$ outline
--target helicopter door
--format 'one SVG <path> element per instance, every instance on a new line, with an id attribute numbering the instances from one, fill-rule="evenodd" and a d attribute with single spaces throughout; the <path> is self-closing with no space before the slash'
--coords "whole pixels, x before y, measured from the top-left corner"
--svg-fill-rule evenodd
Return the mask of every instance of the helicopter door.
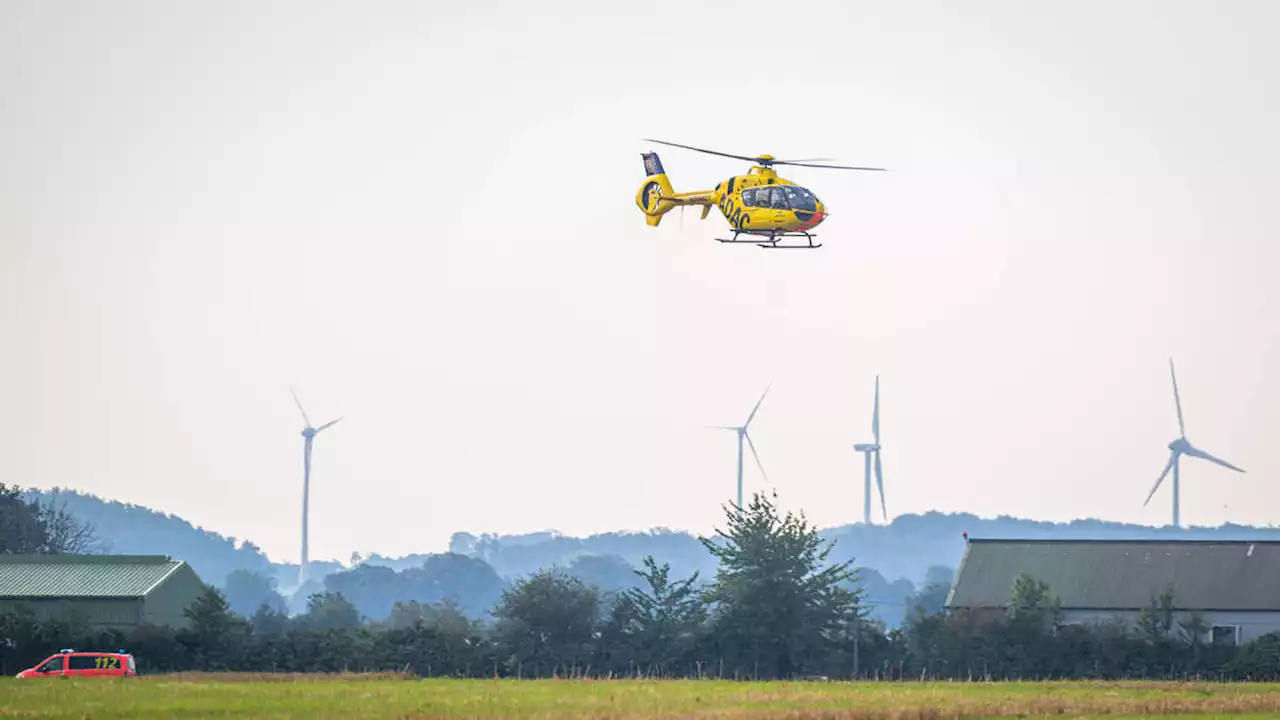
<path id="1" fill-rule="evenodd" d="M 785 222 L 789 204 L 781 186 L 772 186 L 761 190 L 761 205 L 772 208 L 774 212 L 772 218 L 774 222 L 780 223 Z"/>

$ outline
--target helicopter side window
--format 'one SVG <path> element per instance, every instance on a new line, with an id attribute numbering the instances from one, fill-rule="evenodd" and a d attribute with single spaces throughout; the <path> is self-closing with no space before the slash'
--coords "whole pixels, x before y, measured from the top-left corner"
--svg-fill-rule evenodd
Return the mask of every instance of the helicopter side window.
<path id="1" fill-rule="evenodd" d="M 772 208 L 777 209 L 790 209 L 788 204 L 782 186 L 776 186 L 771 188 Z"/>
<path id="2" fill-rule="evenodd" d="M 755 206 L 756 194 L 756 189 L 747 189 L 742 192 L 742 201 L 744 206 L 751 207 Z"/>

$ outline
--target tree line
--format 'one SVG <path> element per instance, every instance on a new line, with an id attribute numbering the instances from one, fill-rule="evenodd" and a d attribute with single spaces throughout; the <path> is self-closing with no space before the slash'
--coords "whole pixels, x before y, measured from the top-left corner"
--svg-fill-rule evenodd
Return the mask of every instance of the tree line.
<path id="1" fill-rule="evenodd" d="M 899 514 L 890 524 L 854 524 L 822 529 L 822 539 L 837 541 L 831 560 L 848 560 L 856 550 L 860 580 L 871 614 L 893 628 L 903 624 L 908 598 L 939 576 L 947 583 L 966 546 L 963 536 L 1076 539 L 1262 540 L 1280 538 L 1280 528 L 1227 525 L 1210 528 L 1160 528 L 1087 519 L 1056 523 L 1006 517 L 980 518 L 964 513 Z M 47 504 L 54 501 L 95 527 L 104 551 L 123 554 L 163 554 L 187 560 L 205 581 L 226 589 L 234 607 L 242 598 L 231 599 L 230 574 L 241 570 L 277 580 L 291 613 L 305 612 L 308 595 L 329 589 L 328 576 L 383 566 L 401 572 L 420 570 L 431 555 L 382 556 L 376 553 L 353 554 L 349 562 L 312 560 L 307 573 L 312 580 L 300 588 L 294 584 L 300 568 L 295 564 L 273 562 L 251 542 L 196 527 L 179 517 L 70 490 L 27 490 L 26 497 Z M 449 552 L 485 562 L 502 580 L 502 585 L 546 567 L 561 566 L 586 581 L 607 590 L 618 590 L 623 578 L 629 585 L 648 554 L 670 563 L 673 576 L 687 577 L 697 570 L 705 580 L 715 576 L 716 560 L 695 536 L 681 531 L 654 528 L 637 532 L 606 532 L 578 538 L 551 532 L 504 535 L 456 533 L 449 540 Z M 395 600 L 410 599 L 434 602 L 433 591 L 418 592 L 393 579 L 381 598 L 367 592 L 353 602 L 370 618 L 383 619 Z M 497 597 L 477 592 L 473 612 L 482 614 L 492 607 Z"/>
<path id="2" fill-rule="evenodd" d="M 1178 678 L 1195 677 L 1270 679 L 1280 677 L 1280 635 L 1266 636 L 1239 648 L 1205 642 L 1202 620 L 1174 621 L 1174 599 L 1167 588 L 1131 629 L 1118 623 L 1063 625 L 1051 589 L 1025 574 L 1014 583 L 1007 608 L 995 614 L 943 611 L 946 587 L 936 582 L 914 596 L 906 624 L 890 630 L 870 617 L 853 561 L 832 562 L 832 546 L 800 515 L 779 512 L 771 500 L 757 494 L 746 508 L 726 508 L 725 528 L 700 541 L 720 561 L 713 578 L 673 577 L 669 565 L 647 557 L 637 574 L 637 585 L 620 591 L 604 590 L 560 569 L 543 569 L 503 588 L 485 620 L 474 618 L 452 595 L 435 602 L 396 602 L 383 619 L 368 621 L 341 589 L 311 593 L 304 611 L 293 615 L 266 601 L 251 612 L 237 612 L 223 592 L 210 585 L 186 611 L 186 628 L 140 626 L 127 631 L 91 629 L 71 616 L 42 620 L 21 607 L 0 612 L 0 671 L 11 674 L 36 663 L 60 647 L 130 650 L 144 673 L 187 670 L 265 672 L 399 671 L 426 676 L 483 677 L 676 677 L 758 679 L 824 677 L 881 679 Z"/>
<path id="3" fill-rule="evenodd" d="M 42 498 L 28 499 L 20 488 L 0 482 L 0 554 L 82 554 L 95 552 L 101 549 L 101 544 L 96 535 L 94 526 L 80 519 L 69 510 L 66 500 L 56 493 Z"/>

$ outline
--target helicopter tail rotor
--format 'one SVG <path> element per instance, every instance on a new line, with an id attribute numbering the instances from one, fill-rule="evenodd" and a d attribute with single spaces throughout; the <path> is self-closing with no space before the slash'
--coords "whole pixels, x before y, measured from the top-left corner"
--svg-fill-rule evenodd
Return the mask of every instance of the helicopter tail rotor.
<path id="1" fill-rule="evenodd" d="M 646 171 L 646 177 L 636 196 L 636 203 L 645 215 L 646 223 L 650 226 L 658 226 L 662 217 L 676 205 L 669 200 L 675 194 L 657 153 L 644 153 L 643 157 Z"/>

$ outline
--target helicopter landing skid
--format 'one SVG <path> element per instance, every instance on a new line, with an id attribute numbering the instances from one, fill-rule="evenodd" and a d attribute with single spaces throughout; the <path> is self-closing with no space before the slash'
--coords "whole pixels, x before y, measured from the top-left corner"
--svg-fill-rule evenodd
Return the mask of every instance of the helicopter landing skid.
<path id="1" fill-rule="evenodd" d="M 730 244 L 753 244 L 766 249 L 816 249 L 822 247 L 821 243 L 815 244 L 813 240 L 814 236 L 807 232 L 791 233 L 754 233 L 739 231 L 735 231 L 732 239 L 715 238 L 718 242 Z M 797 245 L 780 245 L 780 241 L 792 237 L 798 238 L 802 237 L 807 240 L 807 244 Z M 739 239 L 739 235 L 756 236 L 751 239 Z"/>

